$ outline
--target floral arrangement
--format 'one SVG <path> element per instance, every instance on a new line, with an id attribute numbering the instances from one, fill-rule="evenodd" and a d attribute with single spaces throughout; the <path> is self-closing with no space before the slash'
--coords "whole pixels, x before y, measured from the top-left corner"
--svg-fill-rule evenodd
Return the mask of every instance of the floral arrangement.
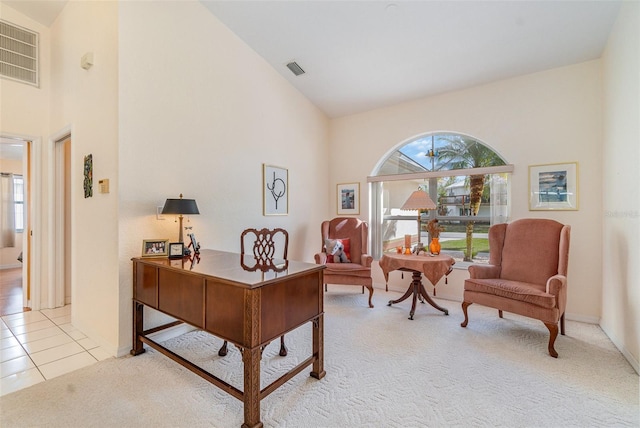
<path id="1" fill-rule="evenodd" d="M 439 238 L 440 233 L 444 231 L 446 229 L 438 223 L 438 219 L 433 219 L 428 222 L 427 227 L 428 231 L 432 238 Z"/>

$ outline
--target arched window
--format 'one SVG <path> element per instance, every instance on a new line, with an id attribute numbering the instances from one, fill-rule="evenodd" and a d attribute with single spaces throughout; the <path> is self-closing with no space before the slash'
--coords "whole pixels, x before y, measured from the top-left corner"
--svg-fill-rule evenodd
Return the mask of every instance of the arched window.
<path id="1" fill-rule="evenodd" d="M 452 256 L 458 261 L 481 262 L 488 260 L 488 245 L 487 232 L 490 225 L 509 221 L 510 212 L 510 174 L 514 169 L 502 157 L 487 145 L 473 137 L 461 134 L 440 132 L 422 135 L 403 144 L 381 160 L 373 175 L 369 177 L 371 201 L 371 245 L 374 258 L 379 259 L 385 251 L 396 251 L 396 247 L 405 245 L 405 235 L 411 235 L 412 246 L 419 242 L 425 245 L 431 242 L 426 223 L 435 218 L 444 229 L 440 236 L 443 252 Z M 436 210 L 401 210 L 408 197 L 417 189 L 424 190 L 436 204 Z"/>

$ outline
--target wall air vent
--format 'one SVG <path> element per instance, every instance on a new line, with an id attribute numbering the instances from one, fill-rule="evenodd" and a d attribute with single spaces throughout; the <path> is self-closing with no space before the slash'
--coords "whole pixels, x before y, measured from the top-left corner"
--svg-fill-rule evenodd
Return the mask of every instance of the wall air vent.
<path id="1" fill-rule="evenodd" d="M 294 75 L 298 76 L 306 73 L 305 72 L 295 61 L 294 61 L 292 61 L 287 64 L 286 65 Z"/>
<path id="2" fill-rule="evenodd" d="M 32 85 L 37 87 L 39 84 L 38 61 L 38 34 L 20 27 L 14 25 L 4 20 L 0 20 L 0 76 Z"/>

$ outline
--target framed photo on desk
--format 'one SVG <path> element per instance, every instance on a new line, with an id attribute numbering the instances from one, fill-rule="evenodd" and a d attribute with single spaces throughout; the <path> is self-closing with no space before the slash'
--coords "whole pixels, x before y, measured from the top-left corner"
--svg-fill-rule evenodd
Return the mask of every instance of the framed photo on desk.
<path id="1" fill-rule="evenodd" d="M 142 257 L 160 257 L 168 255 L 168 245 L 169 241 L 165 239 L 160 240 L 143 240 Z"/>

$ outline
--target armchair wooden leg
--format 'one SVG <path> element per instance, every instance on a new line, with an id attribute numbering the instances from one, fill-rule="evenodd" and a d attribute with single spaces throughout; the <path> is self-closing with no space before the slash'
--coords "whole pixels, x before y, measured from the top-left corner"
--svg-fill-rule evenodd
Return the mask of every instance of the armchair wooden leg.
<path id="1" fill-rule="evenodd" d="M 364 288 L 366 287 L 362 286 L 362 294 L 364 294 Z"/>
<path id="2" fill-rule="evenodd" d="M 555 349 L 554 346 L 555 341 L 558 334 L 558 325 L 556 324 L 548 323 L 544 323 L 545 325 L 548 329 L 550 333 L 550 336 L 548 346 L 548 351 L 551 356 L 557 359 L 558 355 L 558 354 Z"/>
<path id="3" fill-rule="evenodd" d="M 367 287 L 369 291 L 369 296 L 368 303 L 370 308 L 373 308 L 374 306 L 372 303 L 373 290 L 373 286 L 369 285 L 371 286 L 367 286 Z M 363 289 L 364 291 L 364 287 L 363 285 Z"/>
<path id="4" fill-rule="evenodd" d="M 327 284 L 326 283 L 324 284 L 325 292 L 329 291 L 327 289 Z"/>
<path id="5" fill-rule="evenodd" d="M 465 319 L 464 320 L 461 324 L 461 327 L 466 327 L 468 323 L 468 317 L 467 308 L 472 304 L 468 302 L 463 302 L 462 304 L 462 308 Z"/>
<path id="6" fill-rule="evenodd" d="M 503 311 L 501 310 L 498 311 L 499 315 L 499 318 L 503 318 Z"/>
<path id="7" fill-rule="evenodd" d="M 561 335 L 565 335 L 565 314 L 563 313 L 560 319 L 560 331 Z"/>

